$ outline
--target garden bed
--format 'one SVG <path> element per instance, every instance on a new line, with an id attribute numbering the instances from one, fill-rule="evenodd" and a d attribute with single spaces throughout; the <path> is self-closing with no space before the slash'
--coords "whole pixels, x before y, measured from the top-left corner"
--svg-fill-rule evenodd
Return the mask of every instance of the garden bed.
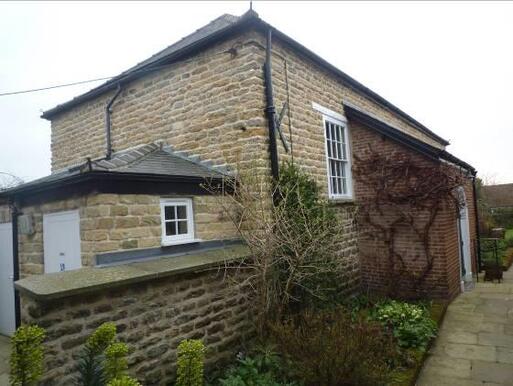
<path id="1" fill-rule="evenodd" d="M 237 359 L 230 367 L 220 371 L 210 379 L 209 385 L 230 386 L 259 385 L 307 385 L 347 386 L 358 384 L 401 386 L 411 386 L 415 384 L 430 347 L 434 341 L 436 328 L 441 324 L 446 308 L 446 303 L 437 302 L 416 304 L 385 300 L 374 302 L 362 297 L 334 310 L 307 311 L 305 315 L 285 321 L 271 324 L 265 340 L 254 346 L 245 353 L 240 353 Z"/>
<path id="2" fill-rule="evenodd" d="M 425 351 L 416 350 L 413 354 L 415 359 L 415 364 L 410 368 L 403 370 L 399 370 L 394 374 L 392 383 L 389 386 L 414 386 L 416 382 L 425 361 L 429 354 L 429 350 L 433 344 L 436 338 L 432 338 Z M 433 302 L 430 306 L 430 317 L 434 320 L 438 327 L 440 327 L 447 308 L 447 303 L 441 302 Z"/>

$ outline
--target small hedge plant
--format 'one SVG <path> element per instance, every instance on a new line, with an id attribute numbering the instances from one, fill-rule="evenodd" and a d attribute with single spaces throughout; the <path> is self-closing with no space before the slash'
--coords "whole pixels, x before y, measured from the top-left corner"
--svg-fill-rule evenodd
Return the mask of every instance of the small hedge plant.
<path id="1" fill-rule="evenodd" d="M 110 322 L 101 325 L 87 340 L 81 357 L 78 364 L 79 377 L 77 379 L 77 384 L 84 386 L 94 386 L 111 385 L 120 386 L 125 385 L 129 386 L 138 384 L 138 382 L 126 375 L 128 367 L 127 359 L 128 351 L 128 346 L 124 343 L 116 342 L 116 327 L 114 323 Z"/>
<path id="2" fill-rule="evenodd" d="M 42 344 L 45 338 L 46 334 L 44 329 L 35 325 L 30 326 L 22 326 L 18 328 L 11 339 L 10 375 L 9 380 L 11 386 L 27 386 L 37 384 L 43 373 L 43 366 L 44 350 Z"/>
<path id="3" fill-rule="evenodd" d="M 259 347 L 248 355 L 244 356 L 240 355 L 237 360 L 236 364 L 230 367 L 223 378 L 219 379 L 218 383 L 222 386 L 245 386 L 249 385 L 270 386 L 291 386 L 296 384 L 285 380 L 285 376 L 283 373 L 283 368 L 286 367 L 283 360 L 274 350 L 274 348 L 263 346 L 265 347 Z"/>
<path id="4" fill-rule="evenodd" d="M 202 386 L 204 383 L 204 368 L 205 346 L 201 340 L 191 339 L 186 339 L 181 342 L 178 347 L 177 358 L 177 377 L 176 386 Z"/>
<path id="5" fill-rule="evenodd" d="M 430 340 L 436 336 L 437 328 L 436 323 L 431 319 L 427 309 L 423 306 L 392 300 L 378 304 L 371 312 L 371 317 L 380 322 L 385 326 L 390 328 L 400 347 L 416 349 L 423 351 L 425 350 Z"/>

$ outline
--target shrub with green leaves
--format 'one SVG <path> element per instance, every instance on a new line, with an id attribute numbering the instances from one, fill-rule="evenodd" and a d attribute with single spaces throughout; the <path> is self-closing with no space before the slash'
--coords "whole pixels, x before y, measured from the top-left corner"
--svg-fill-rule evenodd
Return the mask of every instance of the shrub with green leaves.
<path id="1" fill-rule="evenodd" d="M 370 317 L 380 322 L 385 326 L 390 328 L 400 347 L 405 348 L 414 348 L 422 351 L 425 350 L 430 340 L 436 336 L 437 328 L 436 324 L 430 317 L 428 310 L 423 306 L 392 300 L 378 304 L 372 311 Z"/>
<path id="2" fill-rule="evenodd" d="M 126 375 L 128 367 L 127 357 L 128 353 L 128 346 L 124 343 L 116 342 L 116 325 L 110 321 L 99 326 L 87 340 L 83 351 L 78 363 L 78 371 L 79 375 L 76 380 L 77 384 L 83 386 L 102 386 L 106 384 L 110 385 L 113 381 L 116 386 L 126 385 L 119 382 L 138 382 Z M 133 385 L 131 383 L 125 383 L 129 386 Z M 133 383 L 134 385 L 138 385 L 138 383 Z"/>
<path id="3" fill-rule="evenodd" d="M 17 329 L 11 339 L 10 375 L 9 379 L 12 386 L 23 386 L 36 385 L 43 374 L 43 367 L 44 349 L 42 344 L 45 338 L 46 334 L 44 329 L 35 325 L 30 326 L 22 326 Z"/>
<path id="4" fill-rule="evenodd" d="M 126 375 L 126 372 L 128 368 L 127 356 L 128 354 L 128 346 L 124 343 L 120 342 L 116 342 L 108 346 L 105 351 L 104 370 L 104 374 L 107 381 L 110 381 L 117 378 L 121 378 Z"/>
<path id="5" fill-rule="evenodd" d="M 109 345 L 110 345 L 114 342 L 116 334 L 116 325 L 111 322 L 106 322 L 99 326 L 90 337 L 86 340 L 86 346 L 90 347 L 93 352 L 97 354 L 103 353 Z"/>
<path id="6" fill-rule="evenodd" d="M 77 384 L 84 386 L 91 386 L 104 385 L 106 380 L 104 369 L 104 351 L 115 341 L 116 331 L 116 325 L 110 321 L 99 326 L 87 340 L 82 353 L 78 361 L 77 369 L 79 374 L 76 380 Z"/>
<path id="7" fill-rule="evenodd" d="M 204 368 L 205 346 L 201 340 L 191 339 L 186 339 L 179 344 L 177 352 L 177 379 L 176 386 L 202 386 L 204 383 Z"/>
<path id="8" fill-rule="evenodd" d="M 111 380 L 107 385 L 108 386 L 143 386 L 137 380 L 131 377 L 125 375 Z"/>
<path id="9" fill-rule="evenodd" d="M 230 367 L 225 376 L 218 381 L 221 386 L 248 386 L 252 385 L 265 386 L 275 386 L 294 385 L 285 380 L 282 361 L 279 355 L 271 347 L 259 347 L 250 355 L 238 358 L 236 365 Z"/>

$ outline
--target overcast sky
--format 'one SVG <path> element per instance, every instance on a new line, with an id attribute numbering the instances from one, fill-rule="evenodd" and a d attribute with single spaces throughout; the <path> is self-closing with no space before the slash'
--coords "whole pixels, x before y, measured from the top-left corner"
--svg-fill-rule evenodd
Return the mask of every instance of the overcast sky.
<path id="1" fill-rule="evenodd" d="M 266 2 L 254 1 L 253 6 L 262 18 L 375 91 L 443 137 L 450 141 L 449 151 L 476 167 L 480 175 L 500 183 L 513 182 L 513 3 L 469 2 L 442 3 L 372 2 Z M 224 13 L 239 15 L 249 9 L 249 1 L 237 2 L 120 2 L 106 3 L 22 2 L 0 2 L 0 93 L 48 86 L 115 75 L 167 46 Z M 0 171 L 13 173 L 27 180 L 50 174 L 50 123 L 40 118 L 41 112 L 93 88 L 99 82 L 35 93 L 0 97 Z"/>

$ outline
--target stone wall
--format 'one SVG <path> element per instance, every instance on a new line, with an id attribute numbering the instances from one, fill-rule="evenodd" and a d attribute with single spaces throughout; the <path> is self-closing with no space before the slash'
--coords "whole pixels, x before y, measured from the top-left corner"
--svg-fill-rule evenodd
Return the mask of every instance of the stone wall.
<path id="1" fill-rule="evenodd" d="M 20 272 L 22 277 L 31 274 L 40 274 L 44 272 L 43 219 L 43 214 L 69 210 L 79 210 L 82 266 L 89 266 L 94 265 L 96 254 L 129 250 L 161 247 L 161 237 L 160 196 L 136 194 L 132 195 L 122 194 L 92 194 L 85 196 L 68 198 L 64 200 L 45 202 L 28 206 L 21 208 L 24 214 L 31 215 L 34 222 L 35 233 L 31 235 L 19 234 L 19 246 Z M 195 234 L 198 239 L 207 240 L 238 238 L 238 234 L 231 220 L 225 214 L 219 203 L 222 198 L 209 195 L 192 197 L 195 223 Z"/>
<path id="2" fill-rule="evenodd" d="M 176 349 L 180 341 L 189 338 L 202 339 L 207 348 L 206 361 L 207 367 L 233 358 L 239 344 L 252 335 L 253 329 L 249 321 L 246 300 L 239 285 L 230 284 L 229 276 L 224 278 L 224 269 L 171 277 L 91 294 L 74 296 L 46 302 L 37 301 L 24 295 L 22 297 L 22 323 L 36 323 L 47 330 L 47 338 L 45 342 L 45 375 L 42 385 L 71 385 L 76 374 L 75 366 L 86 338 L 101 324 L 108 321 L 114 321 L 117 327 L 119 339 L 130 346 L 129 373 L 139 379 L 145 386 L 169 384 L 174 379 L 176 366 Z"/>
<path id="3" fill-rule="evenodd" d="M 122 93 L 113 105 L 112 122 L 112 145 L 114 150 L 118 151 L 138 145 L 160 140 L 176 149 L 198 156 L 205 161 L 211 160 L 217 165 L 235 165 L 246 162 L 267 162 L 266 133 L 266 123 L 263 109 L 259 103 L 263 98 L 262 63 L 254 52 L 258 50 L 253 40 L 257 33 L 248 32 L 210 48 L 191 58 L 175 63 L 164 69 L 124 85 Z M 104 108 L 114 91 L 60 114 L 52 119 L 52 171 L 85 161 L 86 157 L 103 157 L 105 153 Z"/>

